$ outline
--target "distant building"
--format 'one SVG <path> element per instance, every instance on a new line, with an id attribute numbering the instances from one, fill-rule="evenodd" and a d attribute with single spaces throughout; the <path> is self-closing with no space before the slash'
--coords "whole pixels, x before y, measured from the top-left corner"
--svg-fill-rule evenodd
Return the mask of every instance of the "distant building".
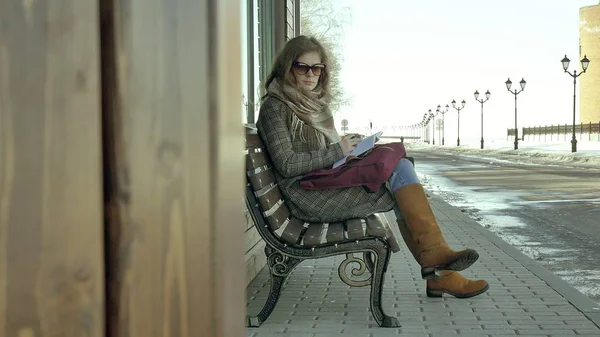
<path id="1" fill-rule="evenodd" d="M 590 61 L 590 65 L 585 75 L 579 77 L 580 87 L 580 122 L 585 123 L 593 122 L 597 124 L 600 120 L 600 4 L 580 8 L 580 59 L 586 54 Z"/>

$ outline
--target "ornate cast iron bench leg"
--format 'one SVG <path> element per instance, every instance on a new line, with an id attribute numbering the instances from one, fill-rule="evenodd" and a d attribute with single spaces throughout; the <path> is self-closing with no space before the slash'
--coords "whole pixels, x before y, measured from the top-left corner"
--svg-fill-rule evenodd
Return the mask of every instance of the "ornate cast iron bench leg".
<path id="1" fill-rule="evenodd" d="M 290 257 L 281 253 L 266 245 L 265 249 L 265 253 L 267 256 L 267 262 L 270 272 L 270 291 L 265 304 L 260 312 L 257 316 L 247 316 L 247 327 L 259 327 L 270 315 L 273 311 L 279 299 L 283 286 L 283 284 L 291 272 L 302 260 Z"/>
<path id="2" fill-rule="evenodd" d="M 363 275 L 364 275 L 367 270 L 366 264 L 364 260 L 355 256 L 354 253 L 346 253 L 346 259 L 338 266 L 338 273 L 341 280 L 348 285 L 352 287 L 362 287 L 371 285 L 372 281 L 372 273 L 370 269 L 366 279 Z M 357 277 L 363 276 L 363 279 L 359 280 L 355 279 L 346 273 L 348 272 L 347 267 L 352 264 L 356 265 L 355 266 L 351 271 L 352 276 Z M 356 266 L 358 264 L 358 269 Z"/>
<path id="3" fill-rule="evenodd" d="M 373 254 L 370 252 L 366 252 L 363 254 L 363 258 L 366 265 L 367 270 L 371 273 L 373 273 L 374 265 Z"/>
<path id="4" fill-rule="evenodd" d="M 370 305 L 373 316 L 376 322 L 382 327 L 399 327 L 401 326 L 397 318 L 385 314 L 382 307 L 382 294 L 385 274 L 390 260 L 391 251 L 384 246 L 377 246 L 377 250 L 375 254 L 374 272 L 371 285 Z"/>

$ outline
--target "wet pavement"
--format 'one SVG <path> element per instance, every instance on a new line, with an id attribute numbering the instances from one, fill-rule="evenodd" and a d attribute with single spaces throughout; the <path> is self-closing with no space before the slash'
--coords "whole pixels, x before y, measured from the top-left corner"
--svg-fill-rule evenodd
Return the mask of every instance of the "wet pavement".
<path id="1" fill-rule="evenodd" d="M 447 154 L 419 149 L 409 149 L 410 155 L 416 158 L 416 169 L 425 186 L 445 201 L 455 206 L 508 243 L 558 276 L 595 301 L 600 303 L 600 192 L 600 170 L 548 165 L 525 165 L 503 161 L 495 162 L 485 159 Z"/>

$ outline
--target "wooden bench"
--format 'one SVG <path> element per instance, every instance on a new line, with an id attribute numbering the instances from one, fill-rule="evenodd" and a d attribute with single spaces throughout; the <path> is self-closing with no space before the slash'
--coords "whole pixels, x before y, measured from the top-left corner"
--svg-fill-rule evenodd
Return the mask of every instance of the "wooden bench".
<path id="1" fill-rule="evenodd" d="M 363 219 L 348 219 L 342 222 L 330 223 L 308 223 L 292 217 L 274 177 L 273 168 L 265 148 L 254 127 L 246 124 L 246 159 L 247 181 L 245 200 L 259 234 L 266 243 L 265 252 L 270 273 L 270 292 L 263 308 L 257 316 L 247 316 L 247 327 L 258 327 L 267 319 L 274 309 L 281 293 L 283 284 L 294 268 L 302 261 L 345 254 L 347 258 L 339 265 L 338 272 L 341 281 L 352 287 L 370 286 L 370 308 L 376 322 L 383 327 L 400 327 L 399 321 L 394 317 L 386 315 L 382 307 L 382 292 L 385 274 L 387 270 L 391 253 L 399 251 L 399 246 L 391 230 L 378 214 L 372 214 Z M 359 267 L 351 269 L 351 276 L 346 267 L 356 262 Z"/>

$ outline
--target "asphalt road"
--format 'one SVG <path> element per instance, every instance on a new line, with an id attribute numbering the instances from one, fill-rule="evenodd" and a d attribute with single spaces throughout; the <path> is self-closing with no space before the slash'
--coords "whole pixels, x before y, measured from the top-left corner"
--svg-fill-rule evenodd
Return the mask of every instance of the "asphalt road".
<path id="1" fill-rule="evenodd" d="M 416 169 L 425 187 L 465 212 L 527 255 L 543 264 L 546 268 L 558 275 L 595 301 L 600 302 L 600 169 L 573 168 L 547 165 L 525 165 L 505 163 L 496 163 L 481 159 L 464 157 L 425 150 L 410 149 L 408 153 L 416 159 Z"/>

